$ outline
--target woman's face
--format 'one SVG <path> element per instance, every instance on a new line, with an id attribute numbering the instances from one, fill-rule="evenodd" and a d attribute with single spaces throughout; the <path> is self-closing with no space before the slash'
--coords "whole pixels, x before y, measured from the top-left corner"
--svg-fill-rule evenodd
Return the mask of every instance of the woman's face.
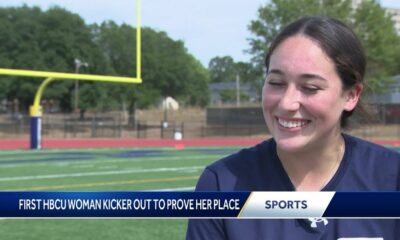
<path id="1" fill-rule="evenodd" d="M 270 58 L 269 68 L 263 89 L 263 109 L 265 121 L 279 148 L 284 151 L 291 152 L 308 151 L 313 148 L 319 148 L 323 144 L 331 144 L 333 139 L 340 133 L 340 118 L 343 110 L 352 110 L 357 103 L 351 100 L 351 91 L 343 91 L 341 80 L 337 73 L 333 62 L 324 52 L 317 43 L 302 35 L 296 35 L 285 40 L 275 49 Z"/>

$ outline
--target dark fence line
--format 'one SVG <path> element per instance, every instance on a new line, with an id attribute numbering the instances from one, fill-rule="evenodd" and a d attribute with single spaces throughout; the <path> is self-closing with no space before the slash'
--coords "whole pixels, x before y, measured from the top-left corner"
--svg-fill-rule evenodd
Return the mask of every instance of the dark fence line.
<path id="1" fill-rule="evenodd" d="M 126 137 L 133 138 L 149 138 L 172 139 L 177 137 L 190 138 L 231 137 L 260 137 L 268 135 L 268 130 L 264 123 L 257 120 L 248 119 L 248 122 L 241 120 L 240 124 L 227 121 L 215 123 L 210 123 L 206 121 L 190 121 L 183 122 L 173 121 L 169 122 L 157 121 L 137 121 L 133 123 L 128 123 L 123 121 L 121 116 L 117 115 L 113 117 L 100 117 L 98 116 L 81 120 L 77 118 L 68 117 L 55 119 L 49 118 L 44 118 L 42 125 L 42 134 L 43 138 L 122 138 Z M 400 123 L 390 118 L 390 123 L 386 124 L 379 123 L 370 125 L 363 125 L 351 130 L 351 134 L 368 139 L 374 139 L 378 138 L 389 139 L 400 139 Z M 29 124 L 30 120 L 28 116 L 19 115 L 18 117 L 0 117 L 0 137 L 4 139 L 25 138 L 29 137 L 30 128 Z"/>
<path id="2" fill-rule="evenodd" d="M 233 124 L 227 121 L 222 124 L 209 124 L 205 121 L 189 122 L 137 121 L 134 123 L 124 123 L 119 116 L 112 118 L 96 118 L 81 120 L 78 118 L 66 118 L 57 120 L 46 118 L 42 119 L 42 136 L 53 138 L 119 138 L 123 137 L 144 138 L 151 138 L 172 139 L 180 135 L 186 138 L 223 137 L 234 136 L 250 136 L 267 135 L 267 130 L 264 124 L 255 124 L 251 121 L 240 124 Z M 13 138 L 23 138 L 28 136 L 30 131 L 30 121 L 29 116 L 21 116 L 17 118 L 0 121 L 0 135 L 2 139 Z"/>

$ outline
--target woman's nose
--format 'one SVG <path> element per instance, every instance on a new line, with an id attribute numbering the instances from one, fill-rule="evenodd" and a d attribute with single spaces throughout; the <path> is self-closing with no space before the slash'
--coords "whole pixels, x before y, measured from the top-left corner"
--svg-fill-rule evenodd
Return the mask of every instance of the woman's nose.
<path id="1" fill-rule="evenodd" d="M 289 111 L 295 111 L 299 109 L 300 105 L 300 92 L 293 86 L 288 86 L 285 91 L 281 99 L 280 98 L 279 106 L 282 110 Z"/>

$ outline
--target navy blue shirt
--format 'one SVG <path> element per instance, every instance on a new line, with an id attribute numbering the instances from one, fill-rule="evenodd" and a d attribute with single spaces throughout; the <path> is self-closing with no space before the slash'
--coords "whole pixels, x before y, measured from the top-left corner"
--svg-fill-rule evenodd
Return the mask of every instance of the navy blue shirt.
<path id="1" fill-rule="evenodd" d="M 279 240 L 294 239 L 324 239 L 331 240 L 351 238 L 366 239 L 370 238 L 381 239 L 400 239 L 400 220 L 390 219 L 332 219 L 312 221 L 305 219 L 266 220 L 254 219 L 190 219 L 187 232 L 187 239 L 275 239 Z M 244 149 L 234 154 L 220 160 L 207 167 L 202 174 L 196 186 L 196 191 L 291 191 L 295 190 L 277 155 L 275 141 L 270 139 L 248 149 Z M 400 187 L 400 154 L 396 152 L 375 144 L 347 135 L 343 135 L 345 142 L 345 152 L 338 170 L 322 191 L 398 191 Z"/>

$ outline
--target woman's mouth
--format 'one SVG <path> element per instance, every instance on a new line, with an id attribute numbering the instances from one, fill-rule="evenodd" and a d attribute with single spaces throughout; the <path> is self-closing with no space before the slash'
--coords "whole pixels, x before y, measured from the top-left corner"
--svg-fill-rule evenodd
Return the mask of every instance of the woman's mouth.
<path id="1" fill-rule="evenodd" d="M 277 117 L 277 122 L 278 120 L 279 126 L 280 126 L 287 129 L 291 129 L 300 128 L 306 125 L 312 121 L 308 120 L 298 119 L 293 119 L 287 120 L 289 119 L 284 119 Z"/>

